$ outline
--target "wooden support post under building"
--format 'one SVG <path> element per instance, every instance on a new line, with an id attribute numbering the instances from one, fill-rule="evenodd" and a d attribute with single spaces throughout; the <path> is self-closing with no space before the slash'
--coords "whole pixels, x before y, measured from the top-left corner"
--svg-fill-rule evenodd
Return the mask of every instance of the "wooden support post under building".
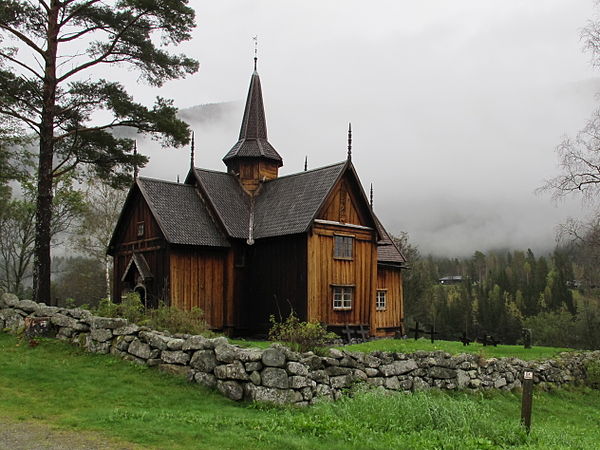
<path id="1" fill-rule="evenodd" d="M 531 426 L 532 404 L 533 382 L 533 371 L 524 371 L 523 378 L 523 390 L 522 394 L 521 417 L 521 422 L 524 426 L 528 435 L 530 432 Z"/>

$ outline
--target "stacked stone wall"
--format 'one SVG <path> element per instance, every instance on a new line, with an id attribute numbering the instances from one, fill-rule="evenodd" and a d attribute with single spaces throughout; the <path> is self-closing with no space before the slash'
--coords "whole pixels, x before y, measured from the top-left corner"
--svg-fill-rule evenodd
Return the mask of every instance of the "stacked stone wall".
<path id="1" fill-rule="evenodd" d="M 185 376 L 191 381 L 219 390 L 222 394 L 233 400 L 251 400 L 302 405 L 311 404 L 319 398 L 337 399 L 357 383 L 388 391 L 415 391 L 433 388 L 448 390 L 475 390 L 496 389 L 509 390 L 521 387 L 522 374 L 526 370 L 534 371 L 534 383 L 540 386 L 560 385 L 584 382 L 585 376 L 585 362 L 600 359 L 600 352 L 568 352 L 555 359 L 543 361 L 525 361 L 515 358 L 485 359 L 473 354 L 450 355 L 444 352 L 417 352 L 410 354 L 383 352 L 366 353 L 332 349 L 327 356 L 319 356 L 312 353 L 297 353 L 276 344 L 267 349 L 243 348 L 230 344 L 225 337 L 211 339 L 200 336 L 177 334 L 173 335 L 133 324 L 124 319 L 98 317 L 83 309 L 63 309 L 20 299 L 10 294 L 4 294 L 0 299 L 0 330 L 16 332 L 24 328 L 25 320 L 42 322 L 50 328 L 56 337 L 82 347 L 91 352 L 116 355 L 126 360 Z"/>

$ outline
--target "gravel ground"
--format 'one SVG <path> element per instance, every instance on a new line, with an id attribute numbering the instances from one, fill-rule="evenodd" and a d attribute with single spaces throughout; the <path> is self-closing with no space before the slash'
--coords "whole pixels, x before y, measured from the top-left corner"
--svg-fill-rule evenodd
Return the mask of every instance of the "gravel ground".
<path id="1" fill-rule="evenodd" d="M 136 450 L 142 447 L 129 443 L 108 439 L 101 434 L 87 431 L 71 431 L 57 430 L 46 424 L 29 422 L 16 422 L 0 417 L 0 449 L 13 450 L 115 450 Z"/>

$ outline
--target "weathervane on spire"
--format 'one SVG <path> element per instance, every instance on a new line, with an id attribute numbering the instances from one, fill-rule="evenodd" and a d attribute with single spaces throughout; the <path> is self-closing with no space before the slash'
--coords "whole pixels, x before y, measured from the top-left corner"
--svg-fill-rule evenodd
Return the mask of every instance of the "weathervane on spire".
<path id="1" fill-rule="evenodd" d="M 195 163 L 195 142 L 194 133 L 192 130 L 191 143 L 191 149 L 190 162 L 190 166 L 193 170 Z"/>
<path id="2" fill-rule="evenodd" d="M 257 69 L 257 56 L 258 40 L 258 36 L 256 35 L 252 37 L 252 38 L 254 42 L 254 71 L 258 70 Z"/>
<path id="3" fill-rule="evenodd" d="M 352 135 L 351 124 L 349 121 L 348 134 L 348 150 L 347 157 L 348 161 L 351 161 L 352 153 Z"/>

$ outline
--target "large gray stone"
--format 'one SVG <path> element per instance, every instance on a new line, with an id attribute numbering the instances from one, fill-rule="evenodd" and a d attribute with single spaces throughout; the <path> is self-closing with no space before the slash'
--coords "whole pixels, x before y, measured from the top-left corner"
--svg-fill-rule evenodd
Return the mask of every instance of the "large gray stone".
<path id="1" fill-rule="evenodd" d="M 271 347 L 264 350 L 262 357 L 262 362 L 265 366 L 274 367 L 284 367 L 286 359 L 285 354 L 279 350 Z"/>
<path id="2" fill-rule="evenodd" d="M 86 338 L 85 348 L 90 352 L 94 353 L 107 354 L 110 352 L 111 345 L 110 342 L 99 342 L 93 339 L 88 335 Z"/>
<path id="3" fill-rule="evenodd" d="M 287 371 L 292 375 L 298 375 L 306 377 L 309 373 L 309 370 L 307 366 L 301 363 L 297 362 L 288 362 L 287 365 Z"/>
<path id="4" fill-rule="evenodd" d="M 203 372 L 212 372 L 218 363 L 213 350 L 197 350 L 193 355 L 190 362 L 190 366 L 194 368 Z"/>
<path id="5" fill-rule="evenodd" d="M 96 341 L 100 342 L 104 342 L 109 341 L 112 337 L 112 331 L 109 329 L 92 329 L 90 333 L 90 338 Z"/>
<path id="6" fill-rule="evenodd" d="M 471 379 L 471 378 L 467 372 L 461 369 L 457 370 L 457 385 L 459 389 L 467 388 Z"/>
<path id="7" fill-rule="evenodd" d="M 128 352 L 133 355 L 137 357 L 145 360 L 150 358 L 152 354 L 152 350 L 149 345 L 149 344 L 142 342 L 138 339 L 134 339 L 130 344 L 128 348 Z"/>
<path id="8" fill-rule="evenodd" d="M 197 372 L 194 376 L 195 381 L 198 383 L 210 388 L 215 388 L 217 384 L 217 380 L 215 376 L 214 375 L 203 372 Z"/>
<path id="9" fill-rule="evenodd" d="M 243 364 L 239 361 L 235 361 L 230 364 L 216 366 L 214 369 L 214 375 L 219 379 L 248 380 L 248 376 L 244 368 Z"/>
<path id="10" fill-rule="evenodd" d="M 395 390 L 399 390 L 401 387 L 400 382 L 397 376 L 393 376 L 385 378 L 385 384 L 386 389 Z"/>
<path id="11" fill-rule="evenodd" d="M 184 341 L 184 339 L 176 338 L 175 338 L 168 341 L 167 346 L 168 350 L 182 350 Z"/>
<path id="12" fill-rule="evenodd" d="M 287 389 L 289 386 L 289 381 L 287 373 L 284 369 L 272 367 L 267 367 L 261 372 L 262 384 L 267 387 L 271 387 L 283 389 Z"/>
<path id="13" fill-rule="evenodd" d="M 161 354 L 161 358 L 165 363 L 169 364 L 173 364 L 186 365 L 190 360 L 190 356 L 188 353 L 181 351 L 175 351 L 163 350 Z"/>
<path id="14" fill-rule="evenodd" d="M 14 308 L 19 302 L 19 298 L 15 295 L 10 293 L 5 293 L 1 295 L 0 300 L 0 308 L 3 304 L 6 307 Z"/>
<path id="15" fill-rule="evenodd" d="M 353 385 L 355 380 L 353 376 L 354 375 L 342 375 L 340 376 L 335 376 L 330 378 L 330 384 L 332 388 L 336 388 L 337 389 L 342 388 L 349 387 Z"/>
<path id="16" fill-rule="evenodd" d="M 72 318 L 65 315 L 56 313 L 57 314 L 52 315 L 51 318 L 51 322 L 55 325 L 61 327 L 67 327 L 75 329 L 76 325 L 77 327 L 78 322 L 77 320 Z"/>
<path id="17" fill-rule="evenodd" d="M 214 350 L 217 360 L 226 363 L 231 363 L 234 361 L 239 359 L 239 348 L 229 344 L 221 344 L 216 346 Z"/>
<path id="18" fill-rule="evenodd" d="M 174 338 L 160 334 L 156 332 L 146 331 L 140 331 L 138 335 L 140 340 L 144 341 L 154 348 L 161 350 L 168 350 L 168 343 Z"/>
<path id="19" fill-rule="evenodd" d="M 181 349 L 185 351 L 192 350 L 201 350 L 214 348 L 211 342 L 206 338 L 202 336 L 192 336 L 187 339 L 184 342 Z"/>
<path id="20" fill-rule="evenodd" d="M 139 330 L 139 326 L 135 324 L 131 323 L 133 324 L 128 324 L 124 326 L 116 328 L 112 331 L 115 336 L 125 335 L 129 335 L 137 333 Z"/>
<path id="21" fill-rule="evenodd" d="M 242 385 L 238 382 L 230 380 L 225 381 L 221 380 L 217 380 L 216 386 L 219 391 L 224 395 L 229 398 L 233 400 L 238 401 L 242 399 L 244 394 L 244 389 Z"/>
<path id="22" fill-rule="evenodd" d="M 390 364 L 382 365 L 379 368 L 379 370 L 384 376 L 389 377 L 387 376 L 402 375 L 408 373 L 418 368 L 417 363 L 411 359 L 400 361 L 395 361 Z"/>
<path id="23" fill-rule="evenodd" d="M 117 328 L 122 327 L 128 324 L 128 320 L 121 318 L 108 318 L 96 316 L 92 316 L 89 318 L 90 322 L 92 328 L 104 328 L 113 329 Z"/>
<path id="24" fill-rule="evenodd" d="M 28 313 L 36 312 L 39 306 L 38 303 L 35 302 L 31 300 L 20 300 L 16 306 L 16 308 L 20 309 Z"/>
<path id="25" fill-rule="evenodd" d="M 316 386 L 315 382 L 309 378 L 304 376 L 291 376 L 289 379 L 289 383 L 291 388 L 295 389 L 299 389 L 307 387 Z"/>
<path id="26" fill-rule="evenodd" d="M 245 387 L 247 397 L 251 400 L 255 401 L 279 404 L 292 404 L 303 400 L 302 395 L 298 392 L 293 390 L 272 388 L 261 386 L 257 386 L 249 382 Z"/>
<path id="27" fill-rule="evenodd" d="M 250 362 L 246 362 L 244 366 L 247 372 L 260 371 L 263 367 L 263 366 L 262 362 L 258 361 L 252 361 Z"/>
<path id="28" fill-rule="evenodd" d="M 437 379 L 451 379 L 457 377 L 457 371 L 452 369 L 447 368 L 443 367 L 435 366 L 429 369 L 429 377 Z"/>
<path id="29" fill-rule="evenodd" d="M 251 362 L 256 362 L 261 361 L 263 352 L 263 350 L 256 348 L 247 348 L 243 349 L 238 349 L 238 357 L 240 361 L 248 363 Z"/>

